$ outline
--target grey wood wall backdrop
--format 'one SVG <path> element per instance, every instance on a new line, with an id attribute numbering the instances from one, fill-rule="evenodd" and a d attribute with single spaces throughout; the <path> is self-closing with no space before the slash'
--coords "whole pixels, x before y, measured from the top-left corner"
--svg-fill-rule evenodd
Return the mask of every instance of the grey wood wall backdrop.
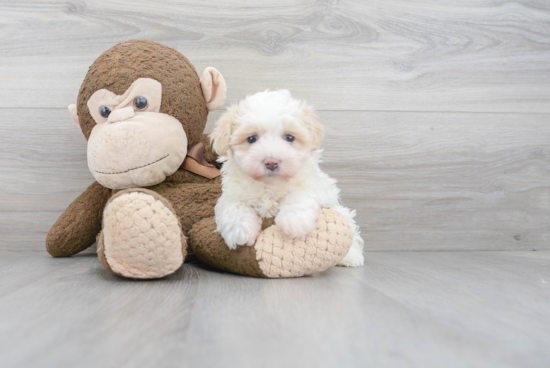
<path id="1" fill-rule="evenodd" d="M 86 142 L 71 121 L 65 106 L 73 102 L 90 63 L 107 48 L 121 41 L 137 38 L 156 40 L 182 51 L 200 70 L 213 65 L 223 73 L 229 85 L 229 104 L 250 93 L 268 88 L 287 88 L 316 107 L 327 132 L 324 168 L 340 181 L 345 202 L 356 209 L 368 250 L 550 249 L 550 123 L 550 1 L 432 1 L 426 0 L 330 1 L 203 1 L 68 1 L 0 1 L 0 212 L 0 248 L 42 250 L 47 230 L 68 204 L 93 181 L 86 164 Z M 209 117 L 210 128 L 220 111 Z"/>

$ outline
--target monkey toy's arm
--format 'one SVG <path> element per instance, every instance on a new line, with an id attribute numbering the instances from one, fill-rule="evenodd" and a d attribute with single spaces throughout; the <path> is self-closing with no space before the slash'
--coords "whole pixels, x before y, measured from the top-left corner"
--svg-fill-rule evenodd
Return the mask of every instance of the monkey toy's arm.
<path id="1" fill-rule="evenodd" d="M 51 228 L 46 239 L 46 247 L 48 252 L 55 257 L 67 257 L 82 251 L 92 245 L 96 239 L 96 235 L 101 231 L 101 222 L 103 209 L 111 195 L 111 190 L 102 186 L 98 183 L 94 182 L 76 199 L 69 206 L 63 213 Z"/>

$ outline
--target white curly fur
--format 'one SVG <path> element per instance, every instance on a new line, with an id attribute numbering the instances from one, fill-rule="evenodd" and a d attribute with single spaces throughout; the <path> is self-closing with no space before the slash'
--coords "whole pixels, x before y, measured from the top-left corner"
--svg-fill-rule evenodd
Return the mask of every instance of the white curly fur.
<path id="1" fill-rule="evenodd" d="M 353 228 L 354 238 L 351 250 L 337 265 L 355 267 L 363 265 L 363 241 L 358 227 L 354 220 L 355 212 L 341 205 L 336 181 L 321 170 L 319 166 L 321 154 L 319 147 L 323 137 L 323 130 L 310 107 L 292 97 L 288 90 L 258 92 L 233 106 L 219 119 L 211 136 L 214 149 L 221 157 L 223 180 L 223 192 L 215 208 L 217 229 L 231 250 L 241 245 L 253 245 L 261 230 L 262 219 L 274 217 L 276 225 L 286 235 L 292 238 L 303 237 L 314 228 L 320 208 L 331 208 L 342 214 Z M 265 164 L 274 162 L 278 164 L 275 170 L 268 169 Z M 252 136 L 257 136 L 257 141 L 251 144 L 247 139 Z M 287 135 L 295 138 L 289 143 Z"/>

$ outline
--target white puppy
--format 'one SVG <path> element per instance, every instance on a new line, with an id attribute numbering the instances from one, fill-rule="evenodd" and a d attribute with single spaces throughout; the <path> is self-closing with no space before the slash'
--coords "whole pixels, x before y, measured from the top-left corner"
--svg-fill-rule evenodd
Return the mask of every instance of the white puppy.
<path id="1" fill-rule="evenodd" d="M 355 212 L 341 205 L 336 181 L 320 170 L 320 146 L 323 136 L 323 130 L 310 107 L 292 97 L 288 90 L 260 92 L 248 97 L 237 105 L 232 106 L 219 120 L 211 136 L 214 150 L 221 156 L 223 180 L 223 192 L 215 208 L 217 231 L 221 234 L 229 248 L 233 249 L 241 245 L 253 245 L 260 232 L 263 218 L 275 218 L 276 225 L 287 236 L 292 238 L 303 237 L 314 229 L 320 208 L 334 209 L 344 216 L 355 232 L 351 250 L 337 265 L 355 267 L 363 265 L 363 241 L 354 219 Z"/>

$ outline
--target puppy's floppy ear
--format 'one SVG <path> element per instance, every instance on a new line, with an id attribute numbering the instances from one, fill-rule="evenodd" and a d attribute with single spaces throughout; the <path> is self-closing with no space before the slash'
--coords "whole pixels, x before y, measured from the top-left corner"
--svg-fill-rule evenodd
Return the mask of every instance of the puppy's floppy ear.
<path id="1" fill-rule="evenodd" d="M 226 113 L 220 117 L 215 126 L 214 131 L 210 134 L 210 138 L 212 146 L 214 150 L 217 154 L 222 156 L 227 154 L 228 148 L 229 150 L 230 139 L 234 122 L 238 111 L 238 105 L 229 107 Z"/>
<path id="2" fill-rule="evenodd" d="M 317 150 L 320 148 L 324 135 L 324 130 L 322 125 L 318 121 L 317 117 L 314 112 L 312 108 L 302 103 L 301 107 L 303 114 L 303 120 L 310 133 L 312 140 L 312 146 L 313 150 Z"/>

